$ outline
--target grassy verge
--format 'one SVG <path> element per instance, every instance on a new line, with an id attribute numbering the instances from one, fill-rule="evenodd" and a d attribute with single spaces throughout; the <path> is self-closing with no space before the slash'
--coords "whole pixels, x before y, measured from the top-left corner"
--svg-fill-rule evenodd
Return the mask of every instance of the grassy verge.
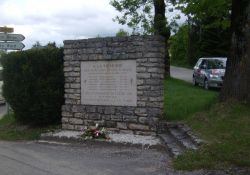
<path id="1" fill-rule="evenodd" d="M 206 91 L 201 88 L 192 86 L 192 85 L 176 79 L 168 79 L 165 83 L 165 112 L 167 120 L 181 120 L 185 122 L 202 138 L 209 142 L 197 151 L 191 151 L 178 157 L 174 161 L 174 168 L 184 170 L 205 169 L 214 169 L 235 166 L 250 167 L 250 108 L 236 102 L 229 102 L 225 104 L 218 103 L 217 100 L 218 92 L 214 91 Z"/>
<path id="2" fill-rule="evenodd" d="M 249 107 L 240 104 L 233 102 L 235 103 L 220 104 L 216 104 L 209 110 L 205 112 L 201 112 L 196 114 L 192 117 L 187 120 L 187 122 L 201 137 L 209 142 L 207 145 L 203 146 L 200 150 L 193 152 L 189 152 L 183 155 L 178 157 L 174 162 L 175 168 L 185 170 L 189 170 L 205 168 L 205 169 L 218 168 L 228 167 L 232 166 L 237 166 L 250 167 L 250 150 L 249 152 L 250 144 L 250 111 Z"/>
<path id="3" fill-rule="evenodd" d="M 54 126 L 43 128 L 36 128 L 25 126 L 20 124 L 15 121 L 14 114 L 10 114 L 9 116 L 5 115 L 0 121 L 0 140 L 10 140 L 8 141 L 17 140 L 33 140 L 38 139 L 41 133 L 44 132 L 45 132 L 54 128 L 57 128 Z"/>
<path id="4" fill-rule="evenodd" d="M 164 94 L 165 104 L 164 111 L 166 120 L 182 120 L 186 119 L 190 117 L 196 112 L 207 109 L 211 106 L 211 104 L 215 103 L 217 98 L 218 92 L 214 91 L 209 91 L 205 90 L 200 87 L 195 87 L 191 84 L 180 80 L 170 78 L 170 79 L 166 80 L 164 85 L 165 89 L 165 96 Z"/>

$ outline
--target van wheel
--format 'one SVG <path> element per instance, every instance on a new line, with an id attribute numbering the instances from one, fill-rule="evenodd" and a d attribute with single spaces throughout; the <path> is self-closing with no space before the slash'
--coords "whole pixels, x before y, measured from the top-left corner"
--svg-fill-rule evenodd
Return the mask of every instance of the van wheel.
<path id="1" fill-rule="evenodd" d="M 209 90 L 209 86 L 208 81 L 206 78 L 204 81 L 204 89 Z"/>

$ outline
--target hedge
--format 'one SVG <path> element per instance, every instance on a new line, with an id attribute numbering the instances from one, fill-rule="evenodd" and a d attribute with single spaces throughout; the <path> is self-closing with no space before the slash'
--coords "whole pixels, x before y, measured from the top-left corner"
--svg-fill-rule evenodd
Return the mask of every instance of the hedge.
<path id="1" fill-rule="evenodd" d="M 64 101 L 64 87 L 63 64 L 63 48 L 48 47 L 40 49 L 31 49 L 26 51 L 14 52 L 5 55 L 0 59 L 3 67 L 3 79 L 4 83 L 3 88 L 3 95 L 14 111 L 16 120 L 25 124 L 36 125 L 43 125 L 54 124 L 60 122 L 61 116 L 61 107 Z"/>

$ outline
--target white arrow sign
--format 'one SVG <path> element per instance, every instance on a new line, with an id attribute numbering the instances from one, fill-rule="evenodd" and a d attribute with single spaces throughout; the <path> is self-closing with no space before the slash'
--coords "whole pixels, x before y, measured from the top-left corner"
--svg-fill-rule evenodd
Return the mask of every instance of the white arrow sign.
<path id="1" fill-rule="evenodd" d="M 4 33 L 0 33 L 0 41 L 22 41 L 26 38 L 22 35 L 20 34 L 12 34 Z"/>
<path id="2" fill-rule="evenodd" d="M 0 49 L 7 50 L 22 50 L 25 46 L 23 43 L 19 42 L 0 42 Z"/>

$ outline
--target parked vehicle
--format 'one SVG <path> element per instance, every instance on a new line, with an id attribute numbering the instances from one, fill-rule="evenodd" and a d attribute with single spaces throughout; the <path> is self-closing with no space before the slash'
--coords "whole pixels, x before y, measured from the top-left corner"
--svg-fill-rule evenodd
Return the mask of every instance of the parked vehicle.
<path id="1" fill-rule="evenodd" d="M 221 57 L 213 57 L 211 58 L 201 58 L 199 59 L 194 67 L 193 76 L 193 83 L 194 85 L 198 85 L 198 84 L 202 86 L 206 89 L 208 89 L 211 87 L 218 88 L 222 88 L 225 72 L 227 58 Z"/>

